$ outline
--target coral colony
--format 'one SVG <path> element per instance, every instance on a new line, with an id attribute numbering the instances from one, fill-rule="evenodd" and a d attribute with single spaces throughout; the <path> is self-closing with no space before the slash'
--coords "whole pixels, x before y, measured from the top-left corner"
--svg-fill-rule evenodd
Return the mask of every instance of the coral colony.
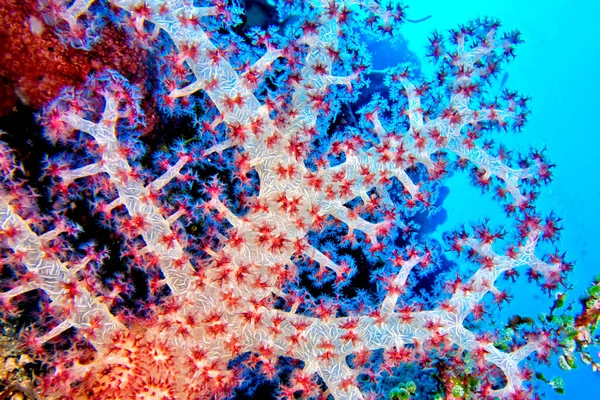
<path id="1" fill-rule="evenodd" d="M 81 399 L 207 399 L 252 396 L 282 399 L 469 398 L 536 399 L 530 363 L 546 362 L 559 346 L 559 332 L 529 319 L 515 324 L 512 337 L 499 344 L 502 325 L 494 315 L 512 298 L 503 288 L 518 275 L 551 296 L 561 287 L 572 266 L 554 246 L 561 228 L 556 215 L 539 215 L 534 204 L 553 167 L 541 150 L 517 155 L 493 140 L 503 131 L 521 131 L 528 115 L 527 97 L 498 85 L 504 64 L 513 59 L 521 37 L 490 18 L 473 21 L 446 33 L 433 33 L 427 55 L 435 70 L 429 77 L 404 64 L 373 72 L 367 43 L 397 40 L 407 9 L 402 5 L 373 1 L 278 1 L 279 26 L 248 26 L 241 5 L 217 1 L 112 0 L 107 2 L 47 0 L 30 26 L 59 37 L 64 47 L 92 52 L 110 26 L 128 35 L 127 47 L 143 49 L 149 71 L 146 81 L 131 83 L 118 71 L 97 67 L 85 82 L 66 88 L 37 114 L 44 138 L 38 179 L 23 166 L 18 149 L 2 143 L 0 205 L 3 321 L 24 321 L 17 339 L 36 364 L 35 389 L 42 398 Z M 440 207 L 440 188 L 450 174 L 466 174 L 505 210 L 506 219 L 499 229 L 483 220 L 445 234 L 445 244 L 429 238 L 424 227 Z"/>

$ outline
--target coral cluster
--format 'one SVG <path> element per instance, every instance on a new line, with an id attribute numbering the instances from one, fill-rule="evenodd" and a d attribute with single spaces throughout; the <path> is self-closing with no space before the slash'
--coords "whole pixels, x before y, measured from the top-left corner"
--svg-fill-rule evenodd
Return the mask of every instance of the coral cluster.
<path id="1" fill-rule="evenodd" d="M 47 0 L 41 6 L 42 19 L 66 47 L 91 52 L 108 29 L 115 29 L 148 54 L 148 78 L 142 85 L 109 68 L 97 68 L 82 85 L 67 88 L 40 112 L 38 121 L 47 144 L 37 183 L 18 161 L 18 150 L 1 145 L 0 235 L 4 318 L 12 322 L 29 314 L 30 324 L 22 330 L 21 340 L 41 366 L 36 389 L 46 397 L 105 399 L 191 399 L 224 398 L 257 390 L 257 383 L 270 385 L 278 398 L 358 398 L 432 396 L 524 399 L 534 397 L 525 358 L 546 362 L 559 344 L 560 331 L 535 324 L 521 324 L 512 341 L 497 344 L 494 311 L 511 300 L 502 279 L 516 279 L 521 274 L 550 294 L 561 288 L 572 266 L 554 247 L 561 229 L 556 215 L 540 216 L 534 204 L 542 187 L 551 180 L 553 167 L 542 150 L 516 156 L 493 140 L 498 131 L 521 131 L 528 115 L 528 98 L 511 90 L 496 91 L 499 74 L 521 40 L 518 32 L 503 32 L 498 21 L 484 18 L 431 37 L 428 56 L 436 68 L 433 76 L 423 77 L 410 65 L 398 65 L 373 73 L 367 42 L 397 38 L 407 9 L 401 5 L 372 1 L 278 1 L 280 27 L 242 27 L 244 7 L 222 1 L 163 1 L 117 0 L 102 2 Z M 440 190 L 447 175 L 469 173 L 475 185 L 497 199 L 507 216 L 502 229 L 484 221 L 446 234 L 444 245 L 429 238 L 423 228 L 441 207 Z M 157 112 L 165 122 L 162 132 L 148 135 L 147 124 Z M 377 93 L 368 87 L 373 76 L 384 76 Z M 155 99 L 156 110 L 141 107 L 144 96 Z M 384 380 L 402 382 L 383 391 Z M 428 382 L 436 376 L 439 386 L 428 389 Z M 459 269 L 451 253 L 466 267 Z"/>

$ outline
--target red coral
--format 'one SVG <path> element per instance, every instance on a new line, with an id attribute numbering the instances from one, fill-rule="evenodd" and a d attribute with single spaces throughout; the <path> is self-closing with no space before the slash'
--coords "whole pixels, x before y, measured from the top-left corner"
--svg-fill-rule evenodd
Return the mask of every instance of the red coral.
<path id="1" fill-rule="evenodd" d="M 45 25 L 38 9 L 37 0 L 8 0 L 0 2 L 0 115 L 7 115 L 15 106 L 19 97 L 24 104 L 38 110 L 46 103 L 54 99 L 64 86 L 76 86 L 82 83 L 92 71 L 108 68 L 118 71 L 133 83 L 145 82 L 148 77 L 147 65 L 144 61 L 147 57 L 147 52 L 129 44 L 124 33 L 109 25 L 104 29 L 102 39 L 94 49 L 88 52 L 69 47 L 62 43 L 49 27 Z"/>

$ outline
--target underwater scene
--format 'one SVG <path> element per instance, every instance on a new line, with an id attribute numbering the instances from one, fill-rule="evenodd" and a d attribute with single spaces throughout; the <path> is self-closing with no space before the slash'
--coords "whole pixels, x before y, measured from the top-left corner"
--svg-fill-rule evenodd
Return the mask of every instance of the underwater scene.
<path id="1" fill-rule="evenodd" d="M 384 400 L 531 399 L 600 400 L 600 248 L 596 227 L 600 226 L 600 181 L 598 175 L 600 67 L 600 37 L 595 26 L 600 4 L 592 1 L 228 0 L 1 0 L 0 5 L 0 399 L 194 400 L 201 399 L 379 399 Z"/>

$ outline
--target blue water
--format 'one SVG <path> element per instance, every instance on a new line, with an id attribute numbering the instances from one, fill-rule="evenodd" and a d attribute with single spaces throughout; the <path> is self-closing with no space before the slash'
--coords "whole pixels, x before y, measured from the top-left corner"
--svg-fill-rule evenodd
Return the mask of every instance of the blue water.
<path id="1" fill-rule="evenodd" d="M 408 48 L 423 60 L 428 34 L 436 29 L 444 31 L 476 17 L 491 16 L 500 18 L 506 30 L 520 29 L 526 42 L 518 47 L 516 60 L 507 66 L 506 87 L 518 90 L 532 97 L 530 120 L 521 134 L 505 136 L 501 139 L 513 148 L 525 151 L 531 146 L 538 148 L 547 147 L 548 155 L 557 166 L 554 171 L 555 180 L 542 191 L 537 206 L 543 216 L 553 210 L 561 217 L 564 228 L 559 248 L 567 251 L 567 258 L 577 264 L 571 278 L 576 290 L 568 296 L 574 301 L 582 294 L 594 276 L 600 272 L 600 247 L 598 231 L 600 224 L 600 172 L 596 164 L 600 162 L 600 126 L 597 119 L 600 115 L 600 34 L 597 29 L 600 3 L 596 1 L 532 0 L 474 1 L 476 0 L 409 2 L 408 17 L 416 20 L 428 15 L 433 17 L 416 24 L 406 24 L 403 33 L 408 42 Z M 441 227 L 440 231 L 449 230 L 461 223 L 489 216 L 500 224 L 503 220 L 502 214 L 495 202 L 483 200 L 476 189 L 470 187 L 465 176 L 457 174 L 448 181 L 451 191 L 444 203 L 449 218 Z M 593 373 L 589 367 L 579 362 L 579 369 L 566 372 L 554 367 L 543 370 L 546 377 L 560 376 L 564 378 L 565 395 L 558 395 L 549 387 L 545 396 L 550 399 L 600 400 L 600 373 Z M 515 297 L 507 313 L 537 314 L 548 309 L 551 300 L 534 287 L 514 288 Z M 599 348 L 591 352 L 595 357 Z"/>

